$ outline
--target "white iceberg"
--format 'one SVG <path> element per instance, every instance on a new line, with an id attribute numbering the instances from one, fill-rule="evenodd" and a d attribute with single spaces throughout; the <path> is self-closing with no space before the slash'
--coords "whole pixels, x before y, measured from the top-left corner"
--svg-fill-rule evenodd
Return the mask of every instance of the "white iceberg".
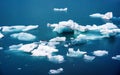
<path id="1" fill-rule="evenodd" d="M 108 51 L 104 50 L 97 50 L 93 52 L 93 55 L 97 56 L 101 56 L 108 55 Z"/>
<path id="2" fill-rule="evenodd" d="M 66 39 L 66 37 L 55 37 L 55 38 L 48 40 L 51 42 L 56 42 L 65 41 Z"/>
<path id="3" fill-rule="evenodd" d="M 51 56 L 53 52 L 58 52 L 58 49 L 56 49 L 53 47 L 51 47 L 47 45 L 43 45 L 39 44 L 38 48 L 37 48 L 32 51 L 31 50 L 32 56 Z"/>
<path id="4" fill-rule="evenodd" d="M 0 35 L 0 39 L 4 37 L 4 36 L 1 32 Z"/>
<path id="5" fill-rule="evenodd" d="M 2 32 L 16 32 L 27 31 L 38 28 L 38 25 L 31 25 L 27 26 L 23 25 L 18 25 L 14 26 L 2 26 Z"/>
<path id="6" fill-rule="evenodd" d="M 66 55 L 69 57 L 80 57 L 87 53 L 88 52 L 80 51 L 79 49 L 76 51 L 75 52 L 73 48 L 69 48 L 68 51 L 68 53 Z"/>
<path id="7" fill-rule="evenodd" d="M 67 12 L 68 8 L 55 8 L 52 10 L 59 12 L 57 11 L 62 12 Z"/>
<path id="8" fill-rule="evenodd" d="M 95 58 L 95 56 L 90 56 L 86 54 L 84 56 L 84 60 L 87 61 L 93 61 Z"/>
<path id="9" fill-rule="evenodd" d="M 18 50 L 26 52 L 30 52 L 35 49 L 38 45 L 35 43 L 30 43 L 32 44 L 28 44 L 22 45 L 24 44 L 13 45 L 9 46 L 9 50 Z"/>
<path id="10" fill-rule="evenodd" d="M 91 16 L 89 17 L 97 18 L 108 19 L 108 20 L 112 18 L 113 18 L 113 16 L 112 12 L 108 12 L 104 14 L 97 13 L 89 15 Z"/>
<path id="11" fill-rule="evenodd" d="M 112 59 L 116 60 L 120 60 L 120 55 L 115 55 L 117 56 L 113 56 Z"/>
<path id="12" fill-rule="evenodd" d="M 54 69 L 49 70 L 49 72 L 47 73 L 52 74 L 61 74 L 59 73 L 63 72 L 63 68 L 60 68 L 56 70 Z"/>
<path id="13" fill-rule="evenodd" d="M 22 32 L 20 33 L 15 33 L 10 35 L 10 37 L 23 41 L 32 41 L 36 39 L 36 36 L 33 35 L 29 33 Z"/>
<path id="14" fill-rule="evenodd" d="M 61 55 L 53 55 L 55 56 L 49 55 L 48 58 L 49 61 L 56 63 L 63 63 L 64 61 L 64 57 Z"/>

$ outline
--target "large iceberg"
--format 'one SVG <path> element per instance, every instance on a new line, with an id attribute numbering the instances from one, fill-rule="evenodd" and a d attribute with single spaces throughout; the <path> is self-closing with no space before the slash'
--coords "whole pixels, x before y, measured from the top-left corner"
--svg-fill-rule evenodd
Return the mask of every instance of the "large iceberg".
<path id="1" fill-rule="evenodd" d="M 101 56 L 108 55 L 108 51 L 104 50 L 97 50 L 93 52 L 93 55 L 97 56 Z"/>
<path id="2" fill-rule="evenodd" d="M 29 33 L 21 32 L 19 33 L 15 33 L 10 35 L 10 37 L 23 41 L 32 41 L 36 39 L 36 36 L 33 35 Z"/>
<path id="3" fill-rule="evenodd" d="M 51 74 L 61 74 L 59 73 L 63 72 L 63 68 L 60 68 L 56 70 L 54 69 L 50 69 L 48 73 Z"/>
<path id="4" fill-rule="evenodd" d="M 116 60 L 120 60 L 120 55 L 115 55 L 117 56 L 113 56 L 112 59 Z"/>
<path id="5" fill-rule="evenodd" d="M 113 16 L 112 12 L 108 12 L 104 14 L 97 13 L 91 14 L 90 17 L 97 18 L 108 19 L 108 20 L 112 18 L 113 18 Z"/>
<path id="6" fill-rule="evenodd" d="M 55 8 L 52 10 L 62 12 L 67 12 L 68 8 Z"/>
<path id="7" fill-rule="evenodd" d="M 4 32 L 16 32 L 27 31 L 38 28 L 38 25 L 27 25 L 29 26 L 21 25 L 18 25 L 14 26 L 2 26 L 1 28 L 3 33 Z"/>
<path id="8" fill-rule="evenodd" d="M 88 52 L 80 51 L 79 49 L 76 51 L 75 52 L 73 48 L 69 48 L 68 51 L 68 53 L 66 55 L 69 57 L 80 57 L 87 53 Z"/>

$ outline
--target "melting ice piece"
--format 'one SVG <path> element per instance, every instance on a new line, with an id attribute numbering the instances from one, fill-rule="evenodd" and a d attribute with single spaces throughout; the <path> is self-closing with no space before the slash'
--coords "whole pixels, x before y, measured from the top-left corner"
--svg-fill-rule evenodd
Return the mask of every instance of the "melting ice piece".
<path id="1" fill-rule="evenodd" d="M 55 8 L 52 10 L 62 12 L 67 12 L 68 8 Z"/>
<path id="2" fill-rule="evenodd" d="M 95 58 L 95 56 L 90 56 L 86 54 L 84 56 L 84 60 L 87 61 L 93 61 Z"/>
<path id="3" fill-rule="evenodd" d="M 61 74 L 59 73 L 63 72 L 63 68 L 60 68 L 56 70 L 54 69 L 49 70 L 49 74 Z"/>
<path id="4" fill-rule="evenodd" d="M 116 60 L 120 60 L 120 55 L 115 55 L 117 56 L 113 56 L 112 59 Z"/>
<path id="5" fill-rule="evenodd" d="M 90 17 L 98 18 L 107 19 L 108 19 L 108 20 L 112 18 L 113 18 L 113 16 L 112 12 L 108 12 L 104 14 L 97 13 L 89 15 L 91 16 Z"/>
<path id="6" fill-rule="evenodd" d="M 30 52 L 35 49 L 38 45 L 36 43 L 32 43 L 30 44 L 24 44 L 26 45 L 21 44 L 9 46 L 9 49 L 12 50 L 20 50 L 26 52 Z"/>
<path id="7" fill-rule="evenodd" d="M 4 37 L 4 36 L 1 32 L 0 35 L 0 39 Z"/>
<path id="8" fill-rule="evenodd" d="M 68 51 L 68 53 L 66 55 L 69 57 L 80 57 L 87 53 L 88 52 L 80 51 L 79 49 L 76 51 L 75 52 L 73 48 L 69 48 Z"/>
<path id="9" fill-rule="evenodd" d="M 97 56 L 101 56 L 108 55 L 108 51 L 104 50 L 96 50 L 98 51 L 94 51 L 93 54 L 93 55 Z"/>
<path id="10" fill-rule="evenodd" d="M 27 31 L 38 28 L 38 25 L 31 25 L 27 26 L 21 25 L 17 25 L 19 26 L 3 26 L 2 28 L 2 32 L 16 32 Z"/>
<path id="11" fill-rule="evenodd" d="M 64 62 L 64 57 L 61 55 L 53 55 L 55 56 L 49 55 L 48 58 L 49 61 L 56 63 L 60 63 Z"/>
<path id="12" fill-rule="evenodd" d="M 57 49 L 53 47 L 51 47 L 47 45 L 43 45 L 39 44 L 38 48 L 33 50 L 31 53 L 32 53 L 32 56 L 48 56 L 52 55 L 53 52 L 58 52 L 58 49 Z"/>
<path id="13" fill-rule="evenodd" d="M 57 42 L 61 41 L 65 41 L 66 39 L 66 37 L 56 37 L 48 41 L 52 42 L 56 42 L 59 41 Z"/>
<path id="14" fill-rule="evenodd" d="M 22 32 L 20 33 L 15 33 L 10 35 L 11 37 L 22 41 L 32 41 L 36 39 L 36 36 L 33 35 L 29 33 Z"/>

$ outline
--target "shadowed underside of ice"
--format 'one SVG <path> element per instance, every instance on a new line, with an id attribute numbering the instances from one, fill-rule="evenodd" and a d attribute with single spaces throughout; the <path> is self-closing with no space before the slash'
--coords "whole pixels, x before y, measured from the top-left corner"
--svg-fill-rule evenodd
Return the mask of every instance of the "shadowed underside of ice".
<path id="1" fill-rule="evenodd" d="M 19 25 L 15 26 L 3 26 L 1 27 L 2 31 L 3 32 L 16 32 L 27 31 L 38 28 L 38 25 L 31 25 L 27 26 L 23 25 Z"/>
<path id="2" fill-rule="evenodd" d="M 68 50 L 68 54 L 67 52 L 66 56 L 71 57 L 81 57 L 85 54 L 88 52 L 80 51 L 79 49 L 76 51 L 75 52 L 73 48 L 69 48 Z"/>
<path id="3" fill-rule="evenodd" d="M 113 18 L 113 16 L 112 12 L 108 12 L 104 14 L 97 13 L 89 15 L 91 16 L 89 17 L 97 18 L 108 19 L 108 20 L 112 18 Z"/>
<path id="4" fill-rule="evenodd" d="M 67 12 L 68 8 L 55 8 L 52 10 L 59 12 L 57 11 L 62 12 Z"/>
<path id="5" fill-rule="evenodd" d="M 20 33 L 15 33 L 10 35 L 10 37 L 23 41 L 32 41 L 36 39 L 36 36 L 33 35 L 29 33 L 22 32 Z"/>
<path id="6" fill-rule="evenodd" d="M 120 55 L 115 55 L 117 56 L 113 56 L 112 59 L 116 60 L 120 60 Z"/>
<path id="7" fill-rule="evenodd" d="M 0 39 L 4 37 L 4 36 L 1 32 L 0 35 Z"/>
<path id="8" fill-rule="evenodd" d="M 95 56 L 90 56 L 86 54 L 84 56 L 84 60 L 87 61 L 93 61 L 95 58 Z"/>
<path id="9" fill-rule="evenodd" d="M 93 52 L 93 55 L 97 56 L 101 56 L 108 55 L 108 51 L 104 50 L 97 50 Z"/>
<path id="10" fill-rule="evenodd" d="M 49 72 L 47 73 L 52 74 L 61 74 L 59 73 L 63 72 L 63 68 L 60 68 L 56 70 L 54 69 L 49 70 Z"/>

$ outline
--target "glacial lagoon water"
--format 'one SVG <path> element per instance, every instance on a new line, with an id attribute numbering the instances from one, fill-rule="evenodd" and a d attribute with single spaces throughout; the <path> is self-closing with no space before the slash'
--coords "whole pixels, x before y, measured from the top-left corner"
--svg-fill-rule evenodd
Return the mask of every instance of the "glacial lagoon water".
<path id="1" fill-rule="evenodd" d="M 94 25 L 92 24 L 100 25 L 105 24 L 107 21 L 97 18 L 92 18 L 88 16 L 94 13 L 100 13 L 104 14 L 107 12 L 112 12 L 113 14 L 113 18 L 109 21 L 120 27 L 120 21 L 118 17 L 120 17 L 120 1 L 118 0 L 75 0 L 45 0 L 0 0 L 0 26 L 4 26 L 23 25 L 38 25 L 40 26 L 36 29 L 28 31 L 27 32 L 32 34 L 36 36 L 36 39 L 33 41 L 22 41 L 10 37 L 11 33 L 5 33 L 5 36 L 1 39 L 0 40 L 0 47 L 4 47 L 0 51 L 0 75 L 49 75 L 49 70 L 52 69 L 56 69 L 63 68 L 63 72 L 62 72 L 58 75 L 120 75 L 120 61 L 112 59 L 112 56 L 119 55 L 120 55 L 120 37 L 119 35 L 115 37 L 111 38 L 106 38 L 95 40 L 89 41 L 88 43 L 80 45 L 72 45 L 67 48 L 62 45 L 65 43 L 61 43 L 61 45 L 56 48 L 60 50 L 58 54 L 63 55 L 65 60 L 63 63 L 54 63 L 47 60 L 46 57 L 37 57 L 33 56 L 32 57 L 30 53 L 22 52 L 17 50 L 13 50 L 13 51 L 9 50 L 9 46 L 14 45 L 20 44 L 21 43 L 26 44 L 34 42 L 39 42 L 40 40 L 44 41 L 48 41 L 52 38 L 59 36 L 63 36 L 67 37 L 67 41 L 69 42 L 69 38 L 73 36 L 72 34 L 65 34 L 63 35 L 53 32 L 51 28 L 47 27 L 48 22 L 49 23 L 54 24 L 52 23 L 57 23 L 61 21 L 67 21 L 70 19 L 79 24 L 84 26 L 87 25 Z M 85 51 L 89 54 L 87 55 L 92 55 L 92 52 L 96 50 L 107 50 L 109 54 L 101 57 L 96 57 L 93 61 L 89 62 L 84 61 L 83 57 L 77 58 L 66 57 L 66 53 L 68 52 L 68 48 L 74 48 L 75 50 L 80 49 L 81 51 Z M 52 10 L 55 8 L 68 8 L 67 12 L 56 12 Z"/>

